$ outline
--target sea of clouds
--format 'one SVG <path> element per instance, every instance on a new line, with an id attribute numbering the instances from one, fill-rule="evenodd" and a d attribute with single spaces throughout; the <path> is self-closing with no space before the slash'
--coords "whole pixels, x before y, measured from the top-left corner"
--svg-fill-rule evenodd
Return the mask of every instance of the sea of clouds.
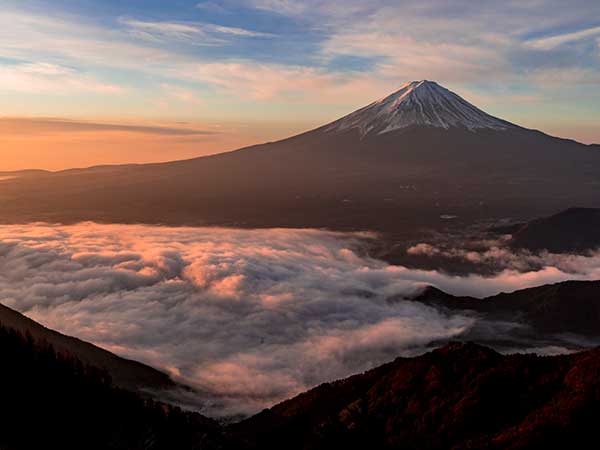
<path id="1" fill-rule="evenodd" d="M 451 276 L 437 271 L 415 270 L 391 265 L 365 256 L 361 250 L 372 235 L 361 233 L 344 234 L 317 230 L 243 230 L 216 228 L 177 228 L 136 225 L 105 225 L 86 223 L 67 227 L 42 224 L 0 226 L 0 302 L 53 329 L 94 343 L 125 357 L 136 359 L 161 369 L 201 392 L 202 412 L 217 417 L 250 414 L 318 384 L 371 368 L 399 356 L 423 352 L 432 341 L 451 339 L 467 331 L 477 319 L 467 315 L 446 313 L 412 301 L 390 301 L 390 297 L 412 298 L 430 283 L 452 294 L 482 296 L 569 279 L 600 279 L 600 255 L 553 257 L 537 271 L 524 271 L 509 267 L 494 276 Z M 436 252 L 423 244 L 412 252 Z"/>

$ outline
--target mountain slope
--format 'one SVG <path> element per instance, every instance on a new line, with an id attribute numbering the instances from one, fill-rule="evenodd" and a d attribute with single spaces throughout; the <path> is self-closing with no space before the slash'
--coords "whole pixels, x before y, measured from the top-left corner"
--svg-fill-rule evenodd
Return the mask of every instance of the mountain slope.
<path id="1" fill-rule="evenodd" d="M 467 297 L 456 297 L 432 287 L 428 288 L 414 300 L 435 306 L 456 310 L 471 310 L 483 314 L 488 320 L 502 320 L 521 323 L 532 327 L 539 336 L 564 333 L 576 334 L 593 338 L 600 338 L 600 281 L 568 281 L 560 283 L 546 285 L 520 290 L 510 293 L 503 293 L 482 299 Z"/>
<path id="2" fill-rule="evenodd" d="M 416 358 L 402 358 L 353 377 L 322 385 L 237 424 L 224 427 L 202 416 L 139 397 L 135 394 L 112 386 L 107 373 L 84 363 L 69 351 L 59 351 L 46 342 L 0 324 L 0 352 L 3 364 L 0 374 L 0 392 L 3 401 L 0 410 L 0 447 L 7 450 L 24 450 L 32 448 L 93 449 L 229 449 L 234 450 L 360 448 L 478 449 L 575 448 L 596 448 L 599 441 L 596 424 L 600 408 L 600 349 L 562 356 L 540 357 L 533 355 L 501 355 L 487 348 L 472 344 L 451 344 Z M 523 292 L 531 304 L 536 303 L 537 296 Z"/>
<path id="3" fill-rule="evenodd" d="M 290 449 L 363 448 L 458 449 L 595 448 L 600 442 L 595 423 L 600 412 L 600 349 L 577 354 L 551 357 L 528 355 L 503 356 L 489 349 L 472 344 L 453 344 L 416 358 L 400 358 L 390 363 L 354 377 L 323 385 L 280 404 L 232 427 L 232 431 L 251 448 L 270 449 L 283 448 Z"/>
<path id="4" fill-rule="evenodd" d="M 116 386 L 131 390 L 157 390 L 171 388 L 176 385 L 166 374 L 136 361 L 124 359 L 91 344 L 62 334 L 44 327 L 36 322 L 17 312 L 0 304 L 0 325 L 7 329 L 14 330 L 24 335 L 29 335 L 37 342 L 42 342 L 52 345 L 57 352 L 74 356 L 83 363 L 104 371 L 109 375 Z"/>
<path id="5" fill-rule="evenodd" d="M 381 134 L 416 126 L 424 126 L 448 129 L 452 127 L 464 128 L 471 131 L 482 129 L 503 130 L 514 129 L 518 126 L 489 115 L 463 99 L 454 93 L 434 82 L 423 80 L 408 83 L 402 86 L 398 91 L 355 112 L 325 127 L 325 132 L 343 132 L 354 129 L 358 130 L 362 137 L 374 134 Z"/>
<path id="6" fill-rule="evenodd" d="M 86 365 L 70 354 L 57 353 L 52 346 L 0 325 L 0 350 L 4 367 L 0 373 L 0 392 L 3 400 L 0 409 L 0 447 L 7 450 L 24 450 L 32 448 L 153 450 L 166 449 L 228 449 L 232 450 L 360 448 L 478 449 L 573 448 L 595 448 L 600 440 L 596 431 L 597 416 L 600 412 L 600 349 L 575 354 L 549 357 L 530 355 L 503 356 L 487 348 L 471 344 L 451 344 L 416 358 L 402 358 L 353 377 L 322 385 L 237 424 L 224 427 L 203 416 L 144 399 L 133 393 L 113 387 L 104 372 Z"/>
<path id="7" fill-rule="evenodd" d="M 293 226 L 345 229 L 368 228 L 386 232 L 409 231 L 424 226 L 441 227 L 440 215 L 453 214 L 463 221 L 502 216 L 537 217 L 577 204 L 590 207 L 600 207 L 600 152 L 598 148 L 548 136 L 538 131 L 524 129 L 488 115 L 434 83 L 412 83 L 405 91 L 323 127 L 282 141 L 255 146 L 228 153 L 173 163 L 90 168 L 0 181 L 0 205 L 3 222 L 40 220 L 64 222 L 87 220 L 122 222 L 229 225 L 252 227 Z"/>
<path id="8" fill-rule="evenodd" d="M 222 431 L 217 423 L 198 414 L 188 413 L 173 407 L 142 398 L 136 394 L 113 387 L 105 372 L 84 364 L 71 353 L 57 353 L 55 348 L 47 343 L 35 340 L 12 329 L 0 325 L 0 353 L 2 360 L 2 369 L 0 373 L 0 393 L 2 400 L 0 407 L 0 448 L 5 450 L 58 449 L 123 450 L 224 449 Z"/>
<path id="9" fill-rule="evenodd" d="M 600 209 L 586 208 L 572 208 L 547 218 L 535 220 L 523 226 L 514 233 L 509 243 L 514 248 L 526 249 L 532 251 L 540 251 L 545 250 L 555 253 L 571 253 L 588 251 L 600 248 Z"/>

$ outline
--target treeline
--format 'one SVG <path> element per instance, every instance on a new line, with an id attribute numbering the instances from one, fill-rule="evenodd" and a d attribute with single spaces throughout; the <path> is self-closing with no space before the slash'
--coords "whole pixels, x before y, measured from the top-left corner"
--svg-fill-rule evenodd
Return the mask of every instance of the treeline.
<path id="1" fill-rule="evenodd" d="M 229 432 L 235 434 L 249 448 L 258 450 L 373 449 L 465 450 L 596 449 L 600 448 L 598 421 L 600 417 L 600 348 L 576 354 L 544 357 L 533 355 L 502 355 L 490 349 L 473 344 L 452 344 L 416 358 L 401 358 L 367 372 L 339 381 L 322 385 L 230 427 Z"/>

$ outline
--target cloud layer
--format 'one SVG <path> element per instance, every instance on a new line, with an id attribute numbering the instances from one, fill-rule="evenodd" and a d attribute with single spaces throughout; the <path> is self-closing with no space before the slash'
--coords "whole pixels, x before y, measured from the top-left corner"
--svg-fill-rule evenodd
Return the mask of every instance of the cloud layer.
<path id="1" fill-rule="evenodd" d="M 421 353 L 434 340 L 454 338 L 474 325 L 475 318 L 459 315 L 450 316 L 415 302 L 389 302 L 391 296 L 410 298 L 429 282 L 451 293 L 483 295 L 570 278 L 588 278 L 600 276 L 598 256 L 588 272 L 572 275 L 557 267 L 546 267 L 539 271 L 522 273 L 509 268 L 491 279 L 479 276 L 453 277 L 436 272 L 395 267 L 360 255 L 358 250 L 369 234 L 344 234 L 313 230 L 241 230 L 206 228 L 170 228 L 135 225 L 101 225 L 88 223 L 74 226 L 29 225 L 0 227 L 0 301 L 59 331 L 91 341 L 117 353 L 158 367 L 201 391 L 204 412 L 217 417 L 252 413 L 319 383 L 364 370 L 403 354 Z"/>

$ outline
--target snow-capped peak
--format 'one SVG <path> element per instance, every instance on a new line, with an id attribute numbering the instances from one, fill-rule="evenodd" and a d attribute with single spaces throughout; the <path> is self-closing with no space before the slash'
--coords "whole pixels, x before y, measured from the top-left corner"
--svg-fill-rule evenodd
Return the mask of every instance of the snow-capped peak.
<path id="1" fill-rule="evenodd" d="M 468 102 L 456 94 L 432 81 L 422 80 L 407 83 L 394 93 L 348 115 L 324 127 L 326 132 L 342 132 L 357 128 L 363 137 L 370 134 L 381 134 L 414 126 L 426 126 L 447 129 L 456 127 L 471 130 L 484 129 L 505 130 L 517 126 L 506 121 L 489 115 Z"/>

